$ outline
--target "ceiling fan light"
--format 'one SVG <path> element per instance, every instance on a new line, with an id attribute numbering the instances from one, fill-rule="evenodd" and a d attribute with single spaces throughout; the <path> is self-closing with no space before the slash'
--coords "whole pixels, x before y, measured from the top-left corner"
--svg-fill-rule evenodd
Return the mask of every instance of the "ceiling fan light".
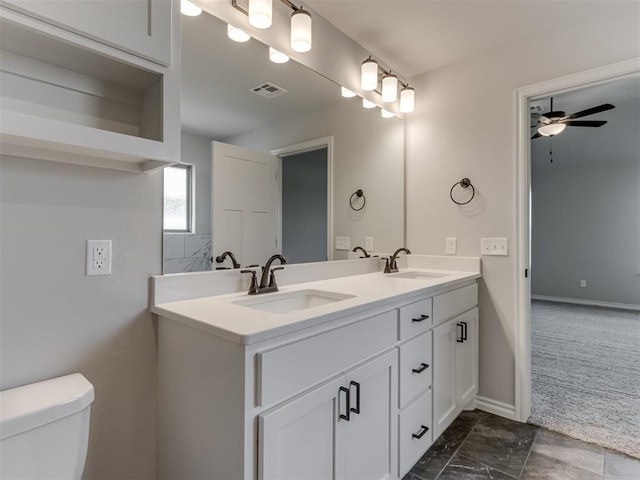
<path id="1" fill-rule="evenodd" d="M 341 87 L 341 96 L 347 98 L 352 98 L 356 96 L 356 94 L 352 91 L 344 87 Z"/>
<path id="2" fill-rule="evenodd" d="M 181 14 L 188 16 L 199 16 L 202 12 L 202 8 L 201 8 L 188 0 L 181 0 Z"/>
<path id="3" fill-rule="evenodd" d="M 362 90 L 367 91 L 372 91 L 376 89 L 378 84 L 378 63 L 374 60 L 369 58 L 363 62 L 361 68 L 361 86 Z"/>
<path id="4" fill-rule="evenodd" d="M 227 28 L 227 33 L 229 38 L 234 41 L 242 43 L 247 41 L 252 37 L 248 33 L 228 23 Z"/>
<path id="5" fill-rule="evenodd" d="M 270 27 L 272 23 L 272 0 L 249 0 L 248 11 L 249 23 L 253 26 L 260 29 L 265 29 Z"/>
<path id="6" fill-rule="evenodd" d="M 382 101 L 387 103 L 391 102 L 395 102 L 397 100 L 398 86 L 398 79 L 396 75 L 388 74 L 383 77 L 382 82 Z"/>
<path id="7" fill-rule="evenodd" d="M 378 106 L 374 103 L 364 98 L 362 100 L 362 106 L 367 109 L 371 109 L 376 107 Z"/>
<path id="8" fill-rule="evenodd" d="M 292 13 L 291 18 L 291 47 L 294 51 L 302 53 L 307 52 L 312 48 L 312 20 L 311 15 L 307 10 L 299 9 Z"/>
<path id="9" fill-rule="evenodd" d="M 384 109 L 381 109 L 381 117 L 384 118 L 393 118 L 395 115 L 391 112 L 388 111 Z"/>
<path id="10" fill-rule="evenodd" d="M 272 47 L 269 47 L 269 56 L 270 60 L 274 63 L 281 64 L 286 63 L 289 61 L 290 57 L 285 54 L 284 53 L 277 50 Z"/>
<path id="11" fill-rule="evenodd" d="M 415 90 L 411 87 L 406 86 L 402 89 L 400 93 L 400 111 L 403 113 L 410 113 L 414 111 L 415 107 Z"/>
<path id="12" fill-rule="evenodd" d="M 562 123 L 552 123 L 543 125 L 538 128 L 538 134 L 545 136 L 554 136 L 564 131 L 566 124 Z"/>

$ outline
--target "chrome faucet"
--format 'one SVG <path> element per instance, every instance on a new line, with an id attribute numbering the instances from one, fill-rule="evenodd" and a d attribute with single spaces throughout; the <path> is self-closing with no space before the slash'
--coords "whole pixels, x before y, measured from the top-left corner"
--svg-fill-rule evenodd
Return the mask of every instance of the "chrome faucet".
<path id="1" fill-rule="evenodd" d="M 406 248 L 402 247 L 395 251 L 390 258 L 386 260 L 386 264 L 385 266 L 384 273 L 393 273 L 398 272 L 397 264 L 396 260 L 400 252 L 405 252 L 407 255 L 412 253 Z"/>
<path id="2" fill-rule="evenodd" d="M 228 256 L 231 260 L 233 265 L 234 270 L 240 268 L 240 265 L 237 261 L 234 255 L 231 251 L 225 251 L 225 252 L 215 258 L 216 263 L 223 263 Z"/>
<path id="3" fill-rule="evenodd" d="M 368 252 L 363 248 L 359 246 L 357 246 L 353 248 L 352 252 L 354 252 L 354 253 L 359 250 L 364 254 L 364 257 L 359 257 L 362 258 L 369 258 L 370 256 Z"/>
<path id="4" fill-rule="evenodd" d="M 285 257 L 279 254 L 275 254 L 268 259 L 265 266 L 261 267 L 262 272 L 259 285 L 257 279 L 257 271 L 248 269 L 241 270 L 242 274 L 247 273 L 251 273 L 252 276 L 248 294 L 251 295 L 274 292 L 278 291 L 275 275 L 275 271 L 284 269 L 284 266 L 273 267 L 272 269 L 271 265 L 275 260 L 279 260 L 282 265 L 288 263 Z"/>

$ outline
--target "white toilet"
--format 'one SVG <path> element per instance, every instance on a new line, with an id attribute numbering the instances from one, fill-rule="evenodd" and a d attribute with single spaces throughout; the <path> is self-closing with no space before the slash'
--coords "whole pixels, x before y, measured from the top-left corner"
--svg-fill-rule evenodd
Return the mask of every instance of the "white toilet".
<path id="1" fill-rule="evenodd" d="M 94 388 L 83 375 L 77 373 L 0 392 L 0 480 L 23 479 L 80 479 L 84 468 L 88 443 L 90 406 L 94 399 Z"/>

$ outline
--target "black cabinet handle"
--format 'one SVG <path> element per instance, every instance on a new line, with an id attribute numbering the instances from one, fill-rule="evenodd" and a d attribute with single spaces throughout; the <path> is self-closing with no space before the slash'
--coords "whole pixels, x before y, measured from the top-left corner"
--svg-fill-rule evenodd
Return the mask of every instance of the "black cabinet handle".
<path id="1" fill-rule="evenodd" d="M 411 438 L 420 439 L 429 431 L 429 428 L 427 426 L 421 425 L 421 430 L 417 433 L 413 433 Z"/>
<path id="2" fill-rule="evenodd" d="M 350 390 L 342 386 L 339 388 L 339 392 L 345 392 L 346 394 L 346 416 L 345 414 L 341 414 L 340 413 L 339 418 L 348 421 L 350 421 Z"/>
<path id="3" fill-rule="evenodd" d="M 468 326 L 467 322 L 461 322 L 463 326 L 463 341 L 466 341 L 467 339 L 467 326 Z"/>
<path id="4" fill-rule="evenodd" d="M 350 412 L 352 412 L 356 414 L 360 414 L 360 385 L 358 382 L 352 381 L 350 383 L 349 392 L 351 388 L 351 386 L 355 386 L 357 390 L 356 391 L 356 407 L 354 408 L 349 408 Z"/>
<path id="5" fill-rule="evenodd" d="M 426 370 L 429 366 L 429 365 L 425 363 L 421 363 L 421 364 L 420 368 L 416 369 L 412 369 L 412 372 L 418 374 L 419 374 Z"/>
<path id="6" fill-rule="evenodd" d="M 460 333 L 456 340 L 459 343 L 463 343 L 464 341 L 464 326 L 462 322 L 461 323 L 457 323 L 455 326 L 460 328 Z"/>
<path id="7" fill-rule="evenodd" d="M 413 318 L 412 321 L 413 322 L 421 322 L 429 318 L 429 315 L 426 315 L 424 314 L 417 318 Z"/>

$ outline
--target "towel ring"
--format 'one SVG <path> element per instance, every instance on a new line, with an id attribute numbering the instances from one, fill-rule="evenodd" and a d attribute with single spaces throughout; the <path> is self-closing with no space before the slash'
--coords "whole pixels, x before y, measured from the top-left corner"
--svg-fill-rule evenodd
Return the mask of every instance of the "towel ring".
<path id="1" fill-rule="evenodd" d="M 470 180 L 470 179 L 465 177 L 451 187 L 450 193 L 450 197 L 453 202 L 458 205 L 465 205 L 471 202 L 475 195 L 475 189 Z M 471 197 L 465 202 L 460 202 L 454 199 L 453 193 L 456 186 L 460 185 L 464 189 L 471 187 L 472 191 Z"/>
<path id="2" fill-rule="evenodd" d="M 364 207 L 366 204 L 366 198 L 362 189 L 358 189 L 358 190 L 354 192 L 351 196 L 349 201 L 351 209 L 355 211 L 361 211 Z M 363 199 L 363 201 L 362 205 L 358 208 L 354 207 L 354 197 Z"/>

